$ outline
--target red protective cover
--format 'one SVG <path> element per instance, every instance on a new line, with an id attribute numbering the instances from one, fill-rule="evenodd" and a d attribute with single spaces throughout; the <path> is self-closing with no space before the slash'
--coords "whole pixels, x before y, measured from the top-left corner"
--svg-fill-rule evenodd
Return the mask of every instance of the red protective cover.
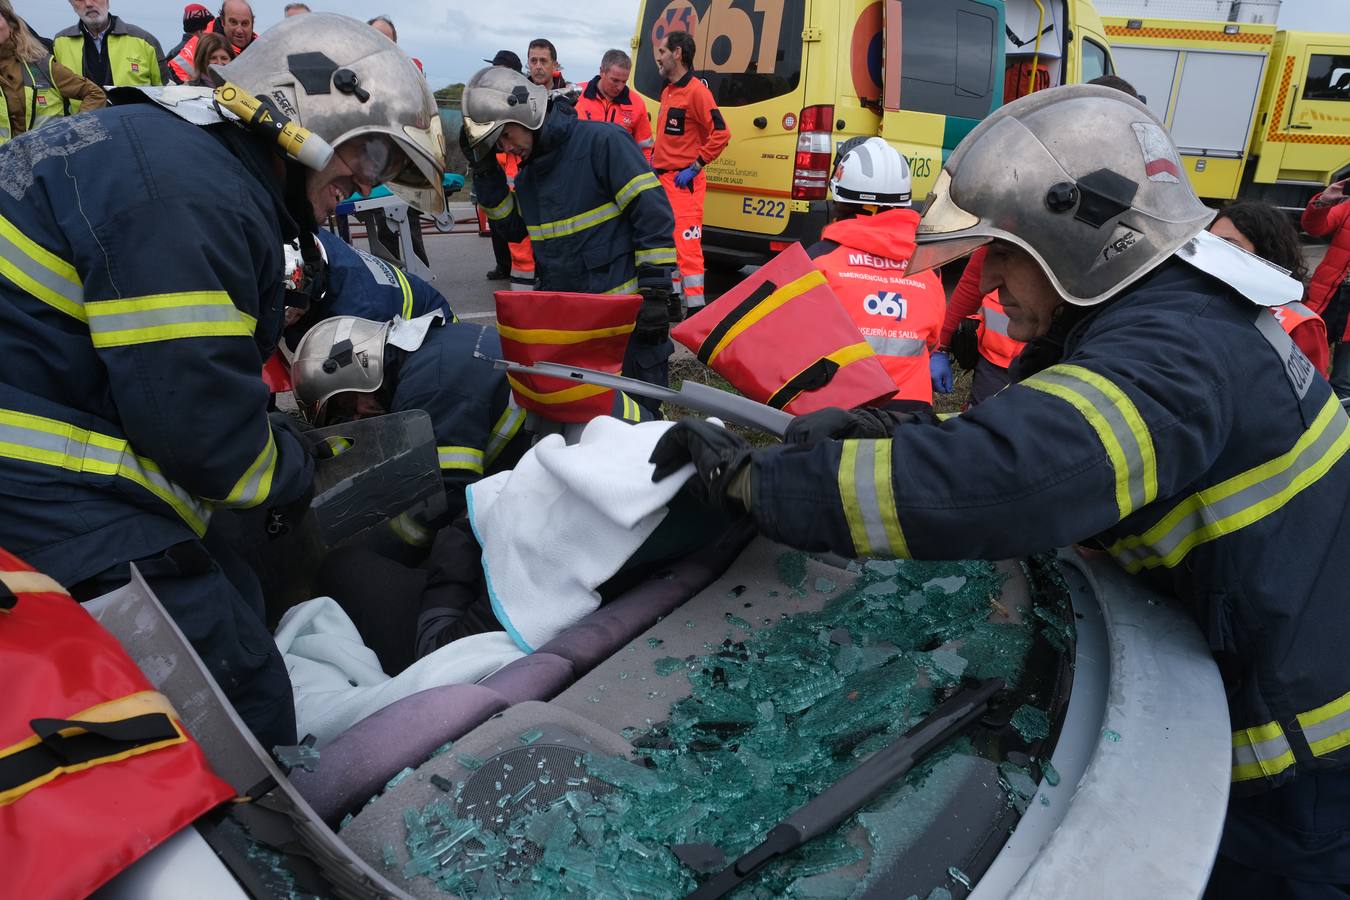
<path id="1" fill-rule="evenodd" d="M 553 292 L 499 291 L 494 293 L 503 355 L 511 361 L 523 364 L 550 362 L 619 374 L 642 300 L 639 295 L 605 295 Z M 581 423 L 612 413 L 614 390 L 555 378 L 513 373 L 507 376 L 519 405 L 554 422 Z"/>
<path id="2" fill-rule="evenodd" d="M 263 366 L 263 380 L 273 394 L 291 391 L 293 387 L 288 367 L 280 351 L 275 351 Z"/>
<path id="3" fill-rule="evenodd" d="M 799 243 L 792 245 L 740 284 L 672 330 L 672 337 L 687 347 L 746 396 L 798 415 L 833 406 L 848 408 L 865 405 L 894 394 L 896 386 L 852 320 Z M 827 357 L 839 366 L 825 385 L 796 393 L 790 386 Z"/>
<path id="4" fill-rule="evenodd" d="M 0 789 L 0 895 L 27 898 L 84 897 L 195 818 L 235 795 L 234 790 L 211 771 L 199 747 L 171 714 L 178 736 L 53 772 L 7 790 Z M 0 549 L 0 596 L 12 594 L 17 598 L 9 612 L 0 611 L 0 679 L 6 695 L 0 716 L 0 761 L 38 743 L 31 721 L 41 719 L 98 720 L 98 708 L 113 703 L 119 714 L 103 714 L 113 721 L 166 704 L 115 638 L 52 581 Z"/>

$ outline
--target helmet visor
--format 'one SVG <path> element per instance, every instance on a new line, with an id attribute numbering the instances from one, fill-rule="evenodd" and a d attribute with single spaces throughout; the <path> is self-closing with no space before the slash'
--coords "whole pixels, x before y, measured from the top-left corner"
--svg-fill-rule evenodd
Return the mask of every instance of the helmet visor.
<path id="1" fill-rule="evenodd" d="M 373 185 L 384 184 L 420 211 L 432 215 L 439 215 L 445 208 L 441 174 L 416 142 L 401 140 L 383 132 L 367 132 L 347 139 L 340 144 L 337 151 L 359 182 Z"/>
<path id="2" fill-rule="evenodd" d="M 909 271 L 915 273 L 930 270 L 968 255 L 997 236 L 981 226 L 980 218 L 960 207 L 951 196 L 951 176 L 945 168 L 940 174 L 928 199 L 916 232 L 916 249 L 909 263 Z"/>

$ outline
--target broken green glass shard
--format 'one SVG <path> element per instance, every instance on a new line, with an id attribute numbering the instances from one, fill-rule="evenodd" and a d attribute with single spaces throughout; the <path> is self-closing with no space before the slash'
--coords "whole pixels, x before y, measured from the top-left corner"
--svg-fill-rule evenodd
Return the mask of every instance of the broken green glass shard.
<path id="1" fill-rule="evenodd" d="M 779 580 L 788 587 L 797 588 L 804 584 L 806 577 L 806 555 L 799 551 L 788 551 L 779 555 L 777 559 L 777 568 Z"/>
<path id="2" fill-rule="evenodd" d="M 1056 769 L 1049 760 L 1042 760 L 1040 763 L 1043 777 L 1046 783 L 1053 787 L 1059 785 L 1061 781 L 1060 773 Z"/>
<path id="3" fill-rule="evenodd" d="M 947 870 L 948 875 L 955 881 L 959 883 L 969 891 L 972 887 L 972 883 L 970 878 L 960 869 L 954 866 L 950 866 Z"/>
<path id="4" fill-rule="evenodd" d="M 1114 743 L 1119 742 L 1122 740 L 1120 733 L 1111 729 L 1104 729 L 1102 732 L 1102 736 L 1106 741 Z"/>
<path id="5" fill-rule="evenodd" d="M 477 769 L 481 767 L 484 761 L 478 757 L 471 754 L 460 753 L 457 758 L 460 765 L 469 769 Z"/>
<path id="6" fill-rule="evenodd" d="M 542 729 L 531 729 L 519 735 L 519 739 L 522 744 L 529 745 L 534 743 L 543 737 L 544 733 Z"/>
<path id="7" fill-rule="evenodd" d="M 1046 713 L 1038 708 L 1024 704 L 1017 709 L 1011 718 L 1011 724 L 1021 737 L 1028 742 L 1032 742 L 1045 739 L 1049 734 L 1050 723 Z"/>
<path id="8" fill-rule="evenodd" d="M 814 588 L 817 593 L 828 594 L 834 592 L 837 587 L 837 583 L 833 580 L 823 576 L 819 576 L 815 579 Z"/>
<path id="9" fill-rule="evenodd" d="M 725 614 L 725 619 L 728 623 L 739 629 L 746 631 L 752 630 L 751 623 L 729 612 Z"/>
<path id="10" fill-rule="evenodd" d="M 663 657 L 654 661 L 653 667 L 657 675 L 661 677 L 667 677 L 684 667 L 684 660 L 676 657 Z"/>
<path id="11" fill-rule="evenodd" d="M 410 767 L 405 767 L 388 781 L 385 786 L 386 791 L 393 789 L 411 775 L 412 775 L 414 770 Z"/>

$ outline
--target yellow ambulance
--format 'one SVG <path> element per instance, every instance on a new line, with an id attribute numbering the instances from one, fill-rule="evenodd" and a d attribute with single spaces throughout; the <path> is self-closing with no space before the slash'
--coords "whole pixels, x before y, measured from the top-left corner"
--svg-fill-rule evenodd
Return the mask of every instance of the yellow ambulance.
<path id="1" fill-rule="evenodd" d="M 695 73 L 709 84 L 733 136 L 722 156 L 709 167 L 702 243 L 710 265 L 756 264 L 795 241 L 814 242 L 825 222 L 825 200 L 834 151 L 843 141 L 858 135 L 882 135 L 910 159 L 916 205 L 926 197 L 947 155 L 980 120 L 1010 98 L 1056 84 L 1085 81 L 1113 71 L 1110 48 L 1100 20 L 1089 0 L 642 0 L 639 9 L 631 87 L 643 96 L 654 119 L 662 86 L 652 49 L 673 30 L 689 30 L 696 38 Z"/>
<path id="2" fill-rule="evenodd" d="M 1277 30 L 1275 25 L 1201 21 L 1110 17 L 1103 19 L 1120 75 L 1133 83 L 1148 105 L 1168 124 L 1192 183 L 1201 197 L 1216 203 L 1237 198 L 1260 200 L 1291 209 L 1301 209 L 1313 193 L 1350 173 L 1350 35 Z"/>

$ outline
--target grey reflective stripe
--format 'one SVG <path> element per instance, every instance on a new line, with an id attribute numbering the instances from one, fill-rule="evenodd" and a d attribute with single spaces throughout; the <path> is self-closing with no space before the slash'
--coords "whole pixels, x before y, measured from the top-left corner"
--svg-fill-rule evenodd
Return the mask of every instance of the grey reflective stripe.
<path id="1" fill-rule="evenodd" d="M 874 335 L 865 336 L 867 342 L 878 355 L 897 357 L 917 357 L 923 354 L 926 348 L 926 342 L 922 339 L 912 339 L 896 338 Z"/>
<path id="2" fill-rule="evenodd" d="M 438 447 L 438 454 L 439 464 L 442 469 L 466 469 L 481 472 L 483 468 L 483 452 L 463 447 Z"/>
<path id="3" fill-rule="evenodd" d="M 515 204 L 513 194 L 508 193 L 505 199 L 498 205 L 494 207 L 484 207 L 484 211 L 488 218 L 494 221 L 504 219 L 510 216 L 514 209 Z"/>
<path id="4" fill-rule="evenodd" d="M 865 440 L 845 442 L 856 446 L 856 456 L 851 487 L 845 498 L 846 508 L 849 500 L 856 504 L 856 510 L 867 539 L 867 547 L 854 547 L 860 554 L 893 557 L 902 557 L 908 554 L 894 544 L 887 529 L 882 506 L 882 490 L 889 496 L 892 489 L 890 484 L 880 486 L 876 483 L 877 453 L 888 454 L 881 469 L 886 473 L 890 472 L 889 458 L 892 448 L 891 441 Z"/>
<path id="5" fill-rule="evenodd" d="M 1154 496 L 1149 496 L 1147 472 L 1146 451 L 1151 457 L 1153 448 L 1144 449 L 1114 400 L 1096 386 L 1085 380 L 1066 373 L 1054 366 L 1041 372 L 1024 384 L 1034 388 L 1038 384 L 1057 385 L 1083 398 L 1106 425 L 1124 457 L 1126 468 L 1126 482 L 1130 508 L 1120 510 L 1121 517 L 1152 502 Z M 1089 426 L 1094 425 L 1089 417 Z"/>
<path id="6" fill-rule="evenodd" d="M 1319 742 L 1335 736 L 1350 729 L 1350 710 L 1333 716 L 1318 723 L 1309 725 L 1303 721 L 1304 716 L 1300 715 L 1300 723 L 1303 735 L 1309 744 L 1314 746 Z M 1313 752 L 1317 755 L 1325 755 L 1325 752 L 1318 752 L 1317 748 L 1313 746 Z"/>
<path id="7" fill-rule="evenodd" d="M 1281 733 L 1275 737 L 1259 742 L 1248 744 L 1238 744 L 1232 747 L 1232 762 L 1235 769 L 1242 766 L 1260 762 L 1273 763 L 1285 754 L 1290 752 L 1291 748 L 1285 736 Z"/>
<path id="8" fill-rule="evenodd" d="M 649 138 L 638 142 L 639 149 L 646 149 L 654 147 L 654 139 Z"/>
<path id="9" fill-rule="evenodd" d="M 1311 363 L 1297 346 L 1271 311 L 1263 308 L 1256 311 L 1255 324 L 1262 337 L 1266 340 L 1279 356 L 1285 370 L 1286 377 L 1299 399 L 1303 399 L 1314 380 L 1315 370 Z"/>
<path id="10" fill-rule="evenodd" d="M 507 408 L 499 418 L 491 435 L 484 454 L 485 462 L 489 465 L 493 463 L 519 431 L 525 420 L 526 414 L 524 410 L 515 405 L 513 396 Z"/>
<path id="11" fill-rule="evenodd" d="M 138 484 L 169 505 L 198 535 L 203 534 L 210 515 L 210 507 L 161 474 L 154 464 L 135 455 L 125 440 L 83 430 L 57 421 L 22 413 L 0 410 L 0 456 L 64 469 L 81 474 L 118 476 Z M 24 427 L 23 422 L 39 423 L 49 427 Z M 76 434 L 87 434 L 90 440 L 78 440 Z"/>
<path id="12" fill-rule="evenodd" d="M 621 215 L 620 207 L 611 202 L 573 217 L 558 221 L 527 226 L 530 237 L 534 240 L 546 240 L 571 235 L 598 225 Z"/>
<path id="13" fill-rule="evenodd" d="M 682 280 L 684 287 L 704 287 L 705 281 L 705 274 L 697 274 L 695 275 L 687 275 L 683 276 Z"/>
<path id="14" fill-rule="evenodd" d="M 1317 315 L 1311 309 L 1301 302 L 1295 301 L 1284 305 L 1285 307 L 1299 313 L 1304 316 L 1312 317 Z"/>
<path id="15" fill-rule="evenodd" d="M 980 307 L 986 328 L 1000 335 L 1007 336 L 1008 332 L 1009 318 L 1005 313 L 986 304 Z"/>
<path id="16" fill-rule="evenodd" d="M 73 317 L 85 321 L 82 285 L 62 277 L 37 261 L 6 235 L 4 228 L 0 228 L 0 259 L 10 264 L 21 273 L 61 301 L 68 303 L 69 309 L 52 303 L 46 296 L 34 295 Z M 4 128 L 8 132 L 7 118 Z"/>
<path id="17" fill-rule="evenodd" d="M 278 451 L 275 440 L 269 430 L 266 446 L 245 474 L 245 480 L 241 483 L 222 501 L 222 505 L 240 508 L 250 508 L 262 502 L 270 492 Z"/>
<path id="18" fill-rule="evenodd" d="M 170 65 L 177 64 L 183 71 L 186 76 L 186 80 L 190 81 L 196 79 L 196 74 L 195 69 L 192 63 L 185 55 L 186 49 L 186 44 L 184 49 L 170 61 Z"/>
<path id="19" fill-rule="evenodd" d="M 1266 504 L 1276 503 L 1267 513 L 1282 505 L 1277 496 L 1286 491 L 1294 491 L 1307 472 L 1322 463 L 1350 433 L 1350 424 L 1334 397 L 1327 402 L 1337 407 L 1323 424 L 1321 432 L 1282 468 L 1221 498 L 1206 503 L 1202 492 L 1183 502 L 1194 507 L 1181 516 L 1162 534 L 1152 538 L 1150 542 L 1127 548 L 1121 542 L 1109 549 L 1124 566 L 1142 566 L 1146 560 L 1157 557 L 1155 562 L 1173 566 L 1177 560 L 1166 562 L 1176 551 L 1183 550 L 1182 543 L 1194 534 L 1199 541 L 1212 539 L 1237 528 L 1221 529 L 1225 519 Z"/>
<path id="20" fill-rule="evenodd" d="M 638 287 L 638 280 L 636 277 L 602 293 L 607 294 L 627 294 L 634 293 Z"/>
<path id="21" fill-rule="evenodd" d="M 232 305 L 217 304 L 170 306 L 123 313 L 99 314 L 97 304 L 92 303 L 86 309 L 89 314 L 89 330 L 94 337 L 116 332 L 135 331 L 172 325 L 206 323 L 241 324 L 240 310 Z"/>

